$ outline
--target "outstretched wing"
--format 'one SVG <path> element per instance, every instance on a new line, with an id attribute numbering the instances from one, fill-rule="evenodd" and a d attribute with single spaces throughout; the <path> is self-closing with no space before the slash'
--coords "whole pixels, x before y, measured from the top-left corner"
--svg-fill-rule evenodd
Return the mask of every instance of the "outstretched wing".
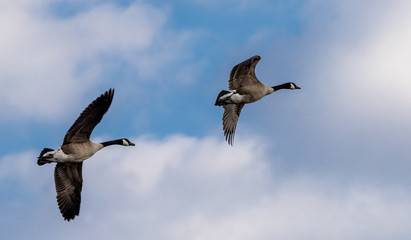
<path id="1" fill-rule="evenodd" d="M 104 114 L 106 113 L 110 106 L 114 95 L 114 89 L 110 89 L 107 91 L 91 103 L 81 114 L 65 135 L 64 139 L 63 144 L 74 143 L 79 143 L 83 142 L 88 141 L 91 134 L 96 125 L 100 122 Z"/>
<path id="2" fill-rule="evenodd" d="M 224 135 L 226 139 L 227 142 L 231 145 L 233 145 L 233 142 L 237 123 L 242 109 L 244 105 L 245 104 L 226 104 L 228 105 L 223 105 L 224 109 L 223 120 L 223 125 Z"/>
<path id="3" fill-rule="evenodd" d="M 232 70 L 230 74 L 229 83 L 229 89 L 232 90 L 240 90 L 242 87 L 257 84 L 261 84 L 261 83 L 257 78 L 255 74 L 255 69 L 256 65 L 261 58 L 258 56 L 254 56 L 236 65 Z"/>
<path id="4" fill-rule="evenodd" d="M 83 183 L 82 172 L 82 167 L 83 163 L 81 162 L 79 163 L 57 163 L 54 174 L 56 191 L 57 193 L 57 202 L 61 213 L 65 220 L 69 221 L 75 217 L 79 215 L 81 199 L 82 181 Z"/>

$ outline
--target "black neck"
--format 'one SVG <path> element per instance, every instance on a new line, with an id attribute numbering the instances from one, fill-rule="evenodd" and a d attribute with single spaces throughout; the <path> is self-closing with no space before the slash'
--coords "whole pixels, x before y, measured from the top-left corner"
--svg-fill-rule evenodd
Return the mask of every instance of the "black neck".
<path id="1" fill-rule="evenodd" d="M 108 141 L 100 143 L 104 146 L 102 147 L 104 147 L 112 145 L 123 145 L 123 141 L 122 139 L 118 139 L 116 140 Z"/>
<path id="2" fill-rule="evenodd" d="M 280 85 L 274 86 L 272 87 L 274 91 L 277 91 L 281 89 L 289 89 L 290 87 L 290 83 L 285 83 Z"/>

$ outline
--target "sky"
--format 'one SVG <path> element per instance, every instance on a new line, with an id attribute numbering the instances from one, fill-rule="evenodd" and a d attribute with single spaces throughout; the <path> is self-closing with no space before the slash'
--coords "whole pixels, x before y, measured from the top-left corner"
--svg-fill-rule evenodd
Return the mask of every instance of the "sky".
<path id="1" fill-rule="evenodd" d="M 0 134 L 0 239 L 176 239 L 180 240 L 227 239 L 411 239 L 411 108 L 411 28 L 410 1 L 264 0 L 178 0 L 174 1 L 118 0 L 7 0 L 0 2 Z M 71 125 L 88 104 L 110 88 L 116 89 L 112 105 L 92 134 L 92 140 L 98 142 L 125 137 L 136 143 L 135 147 L 112 146 L 97 153 L 85 162 L 83 168 L 84 179 L 80 215 L 70 222 L 64 221 L 57 207 L 53 177 L 54 165 L 36 166 L 37 156 L 44 147 L 57 148 Z M 233 148 L 225 142 L 222 129 L 223 108 L 214 106 L 216 95 L 228 86 L 228 77 L 233 66 L 254 55 L 262 56 L 255 72 L 260 81 L 271 86 L 292 80 L 302 89 L 297 91 L 282 90 L 244 107 L 239 120 Z"/>

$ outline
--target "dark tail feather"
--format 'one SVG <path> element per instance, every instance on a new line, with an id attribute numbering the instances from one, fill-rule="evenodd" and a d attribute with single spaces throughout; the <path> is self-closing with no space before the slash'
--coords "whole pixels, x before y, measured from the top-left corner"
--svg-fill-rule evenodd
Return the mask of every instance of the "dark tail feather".
<path id="1" fill-rule="evenodd" d="M 224 90 L 223 90 L 218 94 L 215 104 L 215 106 L 222 106 L 223 104 L 223 102 L 219 101 L 219 98 L 226 94 L 230 93 L 230 91 Z"/>
<path id="2" fill-rule="evenodd" d="M 45 148 L 41 151 L 41 152 L 38 158 L 37 164 L 40 166 L 46 164 L 46 163 L 50 163 L 53 162 L 44 158 L 43 157 L 44 154 L 51 151 L 55 151 L 53 149 Z"/>

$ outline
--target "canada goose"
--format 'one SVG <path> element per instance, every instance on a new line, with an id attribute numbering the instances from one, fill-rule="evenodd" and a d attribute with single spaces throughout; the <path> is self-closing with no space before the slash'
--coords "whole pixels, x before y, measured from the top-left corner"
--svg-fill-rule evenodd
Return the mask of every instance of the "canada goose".
<path id="1" fill-rule="evenodd" d="M 82 185 L 83 180 L 82 175 L 82 169 L 83 161 L 91 157 L 98 151 L 107 146 L 116 144 L 126 146 L 135 146 L 126 138 L 99 143 L 94 143 L 89 140 L 91 134 L 94 128 L 100 121 L 111 105 L 114 93 L 114 89 L 110 89 L 103 94 L 91 103 L 81 114 L 65 135 L 63 145 L 54 150 L 45 147 L 41 152 L 38 158 L 37 164 L 41 166 L 47 163 L 57 162 L 54 173 L 55 184 L 57 195 L 57 200 L 60 211 L 65 220 L 69 221 L 79 215 Z"/>
<path id="2" fill-rule="evenodd" d="M 229 81 L 229 89 L 233 91 L 223 90 L 219 93 L 215 103 L 216 106 L 223 106 L 224 110 L 223 119 L 223 128 L 225 137 L 229 144 L 233 146 L 233 141 L 238 120 L 244 104 L 256 102 L 265 96 L 281 89 L 301 89 L 297 85 L 291 82 L 286 83 L 276 86 L 270 87 L 260 82 L 255 75 L 255 68 L 261 57 L 256 55 L 236 65 L 231 71 Z"/>

